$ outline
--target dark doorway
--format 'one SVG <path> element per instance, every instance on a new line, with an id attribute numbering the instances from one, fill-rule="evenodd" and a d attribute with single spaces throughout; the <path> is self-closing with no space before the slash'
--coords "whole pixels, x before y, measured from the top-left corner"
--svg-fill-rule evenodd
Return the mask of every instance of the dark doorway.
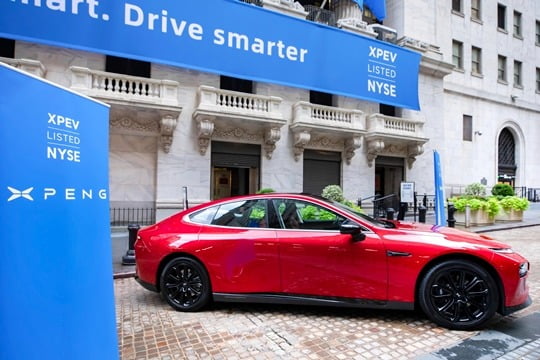
<path id="1" fill-rule="evenodd" d="M 515 148 L 515 140 L 513 134 L 508 128 L 504 128 L 501 132 L 499 136 L 498 147 L 498 183 L 505 183 L 511 185 L 513 188 L 515 185 L 515 179 L 517 167 L 516 163 Z"/>
<path id="2" fill-rule="evenodd" d="M 254 193 L 259 189 L 260 158 L 261 150 L 259 145 L 221 142 L 212 142 L 212 183 L 211 187 L 212 199 L 218 199 L 226 197 Z"/>
<path id="3" fill-rule="evenodd" d="M 380 156 L 376 158 L 375 173 L 375 194 L 382 198 L 393 194 L 394 196 L 388 198 L 385 202 L 385 208 L 390 207 L 394 208 L 395 210 L 399 209 L 399 200 L 401 182 L 404 181 L 404 158 Z"/>
<path id="4" fill-rule="evenodd" d="M 328 185 L 341 185 L 341 153 L 337 152 L 314 150 L 304 150 L 303 175 L 303 192 L 310 193 L 316 195 L 321 195 L 323 189 Z"/>

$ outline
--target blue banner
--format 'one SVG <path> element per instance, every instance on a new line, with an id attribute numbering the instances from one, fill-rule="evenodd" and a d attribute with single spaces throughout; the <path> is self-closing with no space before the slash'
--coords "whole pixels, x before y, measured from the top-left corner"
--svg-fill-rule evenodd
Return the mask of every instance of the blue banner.
<path id="1" fill-rule="evenodd" d="M 0 4 L 0 36 L 96 52 L 177 66 L 258 81 L 267 82 L 343 95 L 406 108 L 419 109 L 418 94 L 418 78 L 420 54 L 394 45 L 335 28 L 297 18 L 238 1 L 215 0 L 195 1 L 141 0 L 90 0 L 83 1 L 48 0 L 2 0 Z"/>
<path id="2" fill-rule="evenodd" d="M 445 200 L 444 189 L 444 185 L 442 175 L 440 156 L 438 152 L 434 150 L 434 173 L 435 195 L 435 225 L 442 226 L 446 226 Z"/>
<path id="3" fill-rule="evenodd" d="M 1 342 L 0 359 L 118 359 L 118 353 L 114 301 L 108 194 L 108 106 L 78 95 L 9 67 L 0 63 L 0 149 L 2 156 L 0 167 L 0 226 L 2 230 L 0 260 L 0 325 Z"/>
<path id="4" fill-rule="evenodd" d="M 366 6 L 368 6 L 373 14 L 377 19 L 383 21 L 386 16 L 386 1 L 384 0 L 365 0 L 364 2 Z"/>

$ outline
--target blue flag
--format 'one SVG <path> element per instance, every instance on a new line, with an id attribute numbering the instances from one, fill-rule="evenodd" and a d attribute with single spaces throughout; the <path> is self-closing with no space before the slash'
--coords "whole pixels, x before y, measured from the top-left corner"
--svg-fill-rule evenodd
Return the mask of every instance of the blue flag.
<path id="1" fill-rule="evenodd" d="M 441 226 L 446 226 L 446 218 L 444 200 L 445 202 L 444 189 L 442 175 L 441 165 L 439 153 L 434 149 L 434 170 L 435 192 L 435 213 L 436 225 Z"/>
<path id="2" fill-rule="evenodd" d="M 385 0 L 365 0 L 365 4 L 367 6 L 368 6 L 377 19 L 381 21 L 385 19 L 386 15 L 386 7 Z M 354 1 L 358 3 L 364 2 L 363 0 L 358 1 Z"/>

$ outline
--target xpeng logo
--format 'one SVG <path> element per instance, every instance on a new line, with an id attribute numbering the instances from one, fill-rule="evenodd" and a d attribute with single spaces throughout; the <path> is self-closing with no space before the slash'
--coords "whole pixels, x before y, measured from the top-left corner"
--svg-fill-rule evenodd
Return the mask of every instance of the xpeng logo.
<path id="1" fill-rule="evenodd" d="M 42 190 L 40 196 L 41 199 L 46 200 L 56 199 L 69 201 L 74 200 L 107 200 L 107 189 L 100 189 L 74 188 L 68 187 L 60 189 L 58 188 L 47 187 Z M 34 199 L 31 194 L 35 187 L 30 187 L 22 190 L 9 186 L 6 187 L 11 193 L 7 200 L 9 202 L 20 198 L 25 200 L 34 201 Z"/>
<path id="2" fill-rule="evenodd" d="M 7 201 L 12 201 L 19 198 L 23 198 L 32 201 L 34 200 L 30 194 L 34 188 L 32 187 L 26 189 L 21 191 L 15 188 L 8 186 L 8 190 L 11 192 L 11 196 L 9 197 Z"/>

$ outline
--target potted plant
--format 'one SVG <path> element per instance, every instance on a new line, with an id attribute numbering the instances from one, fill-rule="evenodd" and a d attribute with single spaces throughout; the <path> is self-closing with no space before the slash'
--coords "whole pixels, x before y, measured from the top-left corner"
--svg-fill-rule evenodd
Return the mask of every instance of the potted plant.
<path id="1" fill-rule="evenodd" d="M 495 222 L 495 216 L 499 213 L 501 206 L 497 198 L 493 196 L 487 198 L 486 193 L 485 186 L 479 183 L 474 183 L 467 186 L 464 195 L 451 198 L 448 201 L 453 204 L 456 211 L 454 214 L 457 224 L 462 225 L 466 224 L 466 219 L 465 219 L 467 207 L 470 209 L 470 213 L 469 224 L 473 226 L 492 224 Z"/>
<path id="2" fill-rule="evenodd" d="M 501 204 L 502 211 L 496 216 L 495 221 L 523 221 L 523 213 L 529 206 L 529 202 L 526 198 L 522 198 L 515 196 L 504 196 L 499 201 L 500 206 Z"/>

